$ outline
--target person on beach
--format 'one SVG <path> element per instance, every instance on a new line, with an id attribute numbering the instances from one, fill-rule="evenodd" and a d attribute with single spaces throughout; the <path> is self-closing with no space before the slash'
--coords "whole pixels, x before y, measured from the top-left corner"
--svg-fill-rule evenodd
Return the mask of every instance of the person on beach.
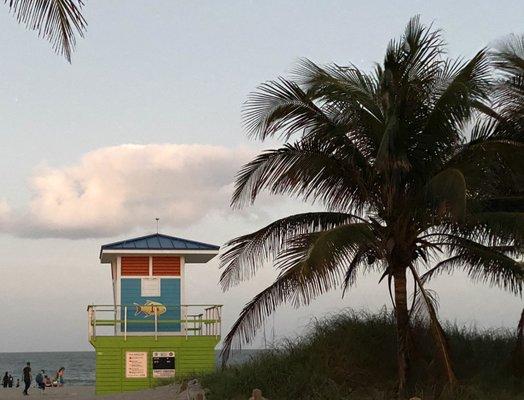
<path id="1" fill-rule="evenodd" d="M 59 387 L 63 386 L 65 381 L 64 382 L 65 368 L 66 367 L 62 367 L 57 371 L 55 379 L 56 383 L 57 381 L 57 386 Z"/>
<path id="2" fill-rule="evenodd" d="M 4 388 L 7 388 L 9 379 L 8 374 L 8 372 L 6 371 L 2 381 L 2 384 Z"/>
<path id="3" fill-rule="evenodd" d="M 23 393 L 24 395 L 28 395 L 28 390 L 30 386 L 32 379 L 31 371 L 30 362 L 27 362 L 26 367 L 24 367 L 23 371 L 24 389 Z"/>
<path id="4" fill-rule="evenodd" d="M 45 390 L 44 376 L 45 372 L 46 371 L 42 370 L 36 375 L 35 379 L 37 386 L 40 389 Z"/>
<path id="5" fill-rule="evenodd" d="M 16 387 L 17 388 L 21 387 L 20 386 L 20 379 L 17 378 Z"/>
<path id="6" fill-rule="evenodd" d="M 10 373 L 8 379 L 8 384 L 9 388 L 12 388 L 13 387 L 14 379 Z"/>
<path id="7" fill-rule="evenodd" d="M 45 375 L 44 378 L 44 383 L 46 387 L 50 387 L 52 386 L 52 382 L 48 375 Z"/>

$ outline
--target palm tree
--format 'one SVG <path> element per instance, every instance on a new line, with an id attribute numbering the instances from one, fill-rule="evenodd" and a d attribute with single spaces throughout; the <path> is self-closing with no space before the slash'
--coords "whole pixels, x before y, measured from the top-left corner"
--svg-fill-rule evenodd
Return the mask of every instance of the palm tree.
<path id="1" fill-rule="evenodd" d="M 280 219 L 257 231 L 231 240 L 221 257 L 221 284 L 224 290 L 253 276 L 259 268 L 271 261 L 279 272 L 277 279 L 247 304 L 224 341 L 223 356 L 225 361 L 234 342 L 250 342 L 264 319 L 280 304 L 290 302 L 296 306 L 307 305 L 314 297 L 338 287 L 345 291 L 354 284 L 360 271 L 379 271 L 388 285 L 395 313 L 397 329 L 399 396 L 407 395 L 410 360 L 410 311 L 407 286 L 410 276 L 430 315 L 432 329 L 450 385 L 455 381 L 447 344 L 434 307 L 420 277 L 420 269 L 428 267 L 434 257 L 445 253 L 448 267 L 462 267 L 474 278 L 485 280 L 517 293 L 522 290 L 521 271 L 511 255 L 524 230 L 524 213 L 489 211 L 490 201 L 504 183 L 502 179 L 513 172 L 505 160 L 516 154 L 523 156 L 521 143 L 510 135 L 502 137 L 478 124 L 468 136 L 466 128 L 476 114 L 476 108 L 486 109 L 491 89 L 490 66 L 486 50 L 481 50 L 468 61 L 452 61 L 444 57 L 444 47 L 440 31 L 424 26 L 416 16 L 408 24 L 402 37 L 389 43 L 383 62 L 368 74 L 354 65 L 321 67 L 308 60 L 301 61 L 292 80 L 283 78 L 262 84 L 247 100 L 244 115 L 248 135 L 262 140 L 276 136 L 285 142 L 282 147 L 264 152 L 243 167 L 237 177 L 232 206 L 241 207 L 253 202 L 263 190 L 280 195 L 286 194 L 325 207 L 326 211 L 297 214 Z"/>
<path id="2" fill-rule="evenodd" d="M 75 33 L 83 38 L 87 25 L 86 21 L 80 11 L 83 4 L 83 0 L 4 0 L 19 23 L 23 23 L 29 29 L 38 31 L 38 35 L 51 42 L 53 50 L 57 53 L 62 55 L 66 58 L 68 62 L 71 62 L 71 56 L 76 44 Z"/>
<path id="3" fill-rule="evenodd" d="M 500 44 L 494 53 L 495 63 L 501 72 L 501 76 L 497 83 L 496 100 L 496 107 L 498 114 L 495 116 L 501 127 L 512 135 L 517 136 L 523 141 L 524 135 L 524 35 L 520 36 L 513 36 Z M 521 181 L 514 181 L 511 189 L 513 196 L 513 201 L 503 206 L 509 210 L 524 212 L 524 164 L 520 158 L 515 163 L 515 168 L 520 168 L 519 175 Z M 517 339 L 513 357 L 514 371 L 518 374 L 524 374 L 524 308 L 517 327 Z"/>

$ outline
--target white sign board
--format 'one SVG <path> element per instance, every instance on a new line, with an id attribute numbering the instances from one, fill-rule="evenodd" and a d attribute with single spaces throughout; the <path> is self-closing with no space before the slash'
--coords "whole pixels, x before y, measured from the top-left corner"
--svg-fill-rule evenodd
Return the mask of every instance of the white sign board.
<path id="1" fill-rule="evenodd" d="M 171 378 L 175 377 L 175 353 L 172 351 L 165 352 L 152 352 L 152 362 L 153 378 Z"/>
<path id="2" fill-rule="evenodd" d="M 160 279 L 156 278 L 142 278 L 141 281 L 141 297 L 157 297 L 161 295 L 161 283 Z"/>
<path id="3" fill-rule="evenodd" d="M 125 374 L 126 378 L 147 378 L 147 352 L 126 352 L 126 369 Z"/>

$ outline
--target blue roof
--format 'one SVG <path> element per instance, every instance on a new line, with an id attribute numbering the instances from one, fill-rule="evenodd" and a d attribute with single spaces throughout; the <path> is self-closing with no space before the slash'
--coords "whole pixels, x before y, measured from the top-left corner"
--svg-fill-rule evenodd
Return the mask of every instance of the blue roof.
<path id="1" fill-rule="evenodd" d="M 101 249 L 101 253 L 105 250 L 111 249 L 112 250 L 198 250 L 219 250 L 220 247 L 215 245 L 204 243 L 156 233 L 150 235 L 139 237 L 102 245 Z"/>

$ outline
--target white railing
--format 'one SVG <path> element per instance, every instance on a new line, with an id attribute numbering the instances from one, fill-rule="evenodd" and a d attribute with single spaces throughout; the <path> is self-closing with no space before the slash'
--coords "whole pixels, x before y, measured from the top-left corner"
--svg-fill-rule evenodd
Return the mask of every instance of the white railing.
<path id="1" fill-rule="evenodd" d="M 210 336 L 221 337 L 221 321 L 222 305 L 179 305 L 175 306 L 161 305 L 89 305 L 87 309 L 88 315 L 88 332 L 89 340 L 96 340 L 96 336 L 123 336 L 125 341 L 129 335 L 152 336 L 156 339 L 160 336 L 173 335 L 186 336 Z M 104 328 L 110 328 L 109 330 L 103 331 Z"/>

